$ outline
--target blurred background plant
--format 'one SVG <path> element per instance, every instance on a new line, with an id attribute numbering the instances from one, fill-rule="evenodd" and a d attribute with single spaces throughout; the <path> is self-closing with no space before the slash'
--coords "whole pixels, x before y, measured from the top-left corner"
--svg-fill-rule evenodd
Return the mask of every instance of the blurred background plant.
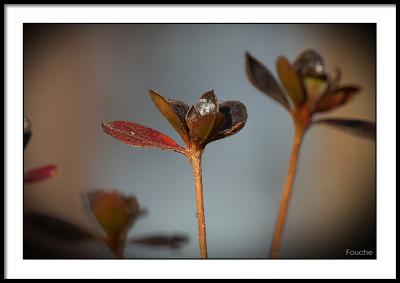
<path id="1" fill-rule="evenodd" d="M 104 230 L 94 234 L 76 225 L 57 217 L 37 212 L 30 212 L 24 213 L 24 258 L 63 258 L 69 256 L 60 249 L 52 250 L 50 246 L 42 245 L 43 242 L 36 237 L 42 235 L 46 240 L 49 237 L 68 244 L 75 244 L 90 241 L 102 241 L 108 246 L 114 258 L 123 258 L 123 252 L 127 244 L 143 245 L 161 247 L 167 247 L 175 249 L 179 248 L 188 241 L 188 237 L 181 235 L 156 234 L 139 238 L 133 238 L 126 241 L 127 233 L 138 217 L 144 215 L 146 211 L 139 208 L 139 204 L 135 196 L 126 197 L 116 191 L 110 193 L 103 191 L 92 191 L 83 199 L 89 202 L 89 208 L 88 213 L 92 213 L 95 217 L 96 221 Z M 56 174 L 57 166 L 52 164 L 45 166 L 30 170 L 24 174 L 24 186 L 48 179 Z M 32 135 L 32 128 L 30 120 L 24 115 L 23 139 L 24 143 L 24 151 L 30 140 Z M 73 257 L 95 257 L 93 253 L 87 254 L 83 253 L 74 254 Z M 101 233 L 106 231 L 106 237 Z M 101 248 L 101 245 L 96 248 Z"/>
<path id="2" fill-rule="evenodd" d="M 37 242 L 31 241 L 29 232 L 34 232 L 38 230 L 46 236 L 57 240 L 67 245 L 75 245 L 79 247 L 79 244 L 90 242 L 97 242 L 96 249 L 102 250 L 106 247 L 110 250 L 111 254 L 106 252 L 97 251 L 98 254 L 108 254 L 113 258 L 124 258 L 124 251 L 127 245 L 140 245 L 161 248 L 179 249 L 183 245 L 188 242 L 188 237 L 182 234 L 172 234 L 154 233 L 146 236 L 127 238 L 128 233 L 138 218 L 144 216 L 147 212 L 139 207 L 139 204 L 135 196 L 125 196 L 117 191 L 108 192 L 101 190 L 89 192 L 82 197 L 89 217 L 96 228 L 96 233 L 94 233 L 62 219 L 52 216 L 40 213 L 27 213 L 24 217 L 24 221 L 27 225 L 28 229 L 24 235 L 24 258 L 63 258 L 68 256 L 59 251 L 43 250 L 41 246 L 37 246 Z M 75 254 L 71 257 L 96 258 L 91 251 L 88 253 L 82 252 L 79 254 Z"/>
<path id="3" fill-rule="evenodd" d="M 154 234 L 137 238 L 135 237 L 127 239 L 129 231 L 138 219 L 146 215 L 147 210 L 140 208 L 138 201 L 135 196 L 125 196 L 116 191 L 107 192 L 105 191 L 94 191 L 87 194 L 90 210 L 99 225 L 106 236 L 101 236 L 101 239 L 106 242 L 116 258 L 124 258 L 123 252 L 126 246 L 131 244 L 161 247 L 166 247 L 174 249 L 180 248 L 188 241 L 188 237 L 182 234 Z"/>
<path id="4" fill-rule="evenodd" d="M 333 110 L 349 102 L 360 88 L 352 84 L 340 85 L 341 71 L 337 67 L 335 76 L 329 76 L 322 56 L 314 50 L 305 50 L 291 63 L 283 56 L 278 57 L 276 64 L 277 72 L 281 83 L 286 91 L 285 93 L 266 66 L 261 63 L 250 54 L 246 53 L 246 69 L 248 77 L 252 84 L 261 91 L 278 102 L 288 111 L 292 118 L 294 127 L 294 134 L 288 172 L 284 185 L 271 248 L 270 256 L 274 258 L 279 256 L 280 245 L 284 229 L 298 163 L 301 144 L 306 131 L 314 124 L 324 124 L 370 139 L 375 139 L 376 129 L 375 123 L 363 120 L 330 118 L 314 119 L 315 115 Z"/>

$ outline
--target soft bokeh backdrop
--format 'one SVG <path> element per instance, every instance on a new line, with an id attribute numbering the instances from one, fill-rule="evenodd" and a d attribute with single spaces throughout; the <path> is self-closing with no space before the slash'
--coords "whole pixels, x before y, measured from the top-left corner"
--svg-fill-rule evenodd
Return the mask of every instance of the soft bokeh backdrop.
<path id="1" fill-rule="evenodd" d="M 285 55 L 292 61 L 302 49 L 313 48 L 323 55 L 330 70 L 337 66 L 342 69 L 344 81 L 362 85 L 362 92 L 350 103 L 328 115 L 375 120 L 375 25 L 364 24 L 151 24 L 24 24 L 24 112 L 32 121 L 33 136 L 24 154 L 24 170 L 49 163 L 56 163 L 60 169 L 56 178 L 34 185 L 26 186 L 24 192 L 25 211 L 37 211 L 59 217 L 93 231 L 94 227 L 87 216 L 82 201 L 82 193 L 99 188 L 119 190 L 127 194 L 134 194 L 150 214 L 138 222 L 129 234 L 138 236 L 159 232 L 179 232 L 190 236 L 190 242 L 179 251 L 133 246 L 127 249 L 125 255 L 130 258 L 199 258 L 194 189 L 190 165 L 184 157 L 176 153 L 128 147 L 103 133 L 100 122 L 107 120 L 128 120 L 147 125 L 171 136 L 182 144 L 179 137 L 153 104 L 148 94 L 148 89 L 155 89 L 164 96 L 192 103 L 207 90 L 213 89 L 220 100 L 240 100 L 248 107 L 249 117 L 246 127 L 236 135 L 208 145 L 203 160 L 203 174 L 208 247 L 210 258 L 265 258 L 268 253 L 291 147 L 292 127 L 290 117 L 283 108 L 253 87 L 246 78 L 244 66 L 244 53 L 248 51 L 274 71 L 276 56 Z M 329 128 L 317 126 L 307 132 L 280 254 L 285 258 L 344 258 L 346 249 L 375 249 L 375 143 Z M 47 249 L 63 249 L 72 257 L 109 256 L 97 251 L 94 243 L 75 246 L 38 238 Z"/>

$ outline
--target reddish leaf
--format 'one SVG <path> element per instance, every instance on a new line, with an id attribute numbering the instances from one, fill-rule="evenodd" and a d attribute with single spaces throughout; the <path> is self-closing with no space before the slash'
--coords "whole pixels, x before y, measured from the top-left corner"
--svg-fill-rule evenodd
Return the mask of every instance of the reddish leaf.
<path id="1" fill-rule="evenodd" d="M 315 108 L 313 112 L 323 112 L 331 110 L 342 104 L 345 100 L 345 95 L 342 93 L 334 93 L 336 94 L 328 95 L 327 95 L 321 98 L 322 99 L 318 102 L 317 103 Z"/>
<path id="2" fill-rule="evenodd" d="M 49 178 L 55 175 L 57 171 L 57 166 L 52 164 L 49 165 L 31 170 L 24 174 L 24 183 L 29 183 L 41 181 Z"/>
<path id="3" fill-rule="evenodd" d="M 179 152 L 185 154 L 185 149 L 178 145 L 174 140 L 167 136 L 151 128 L 146 127 L 132 122 L 122 121 L 110 121 L 112 122 L 103 123 L 102 126 L 104 131 L 109 135 L 122 142 L 134 147 L 153 148 L 165 150 L 169 150 Z"/>
<path id="4" fill-rule="evenodd" d="M 375 139 L 376 135 L 376 127 L 375 123 L 370 122 L 361 120 L 345 119 L 321 119 L 316 121 L 313 123 L 321 124 L 325 124 L 345 131 L 359 136 L 368 138 L 373 139 Z"/>
<path id="5" fill-rule="evenodd" d="M 324 95 L 317 103 L 314 112 L 322 112 L 331 110 L 345 104 L 358 92 L 360 88 L 353 86 L 345 86 L 347 87 L 342 87 L 336 90 L 329 94 Z"/>

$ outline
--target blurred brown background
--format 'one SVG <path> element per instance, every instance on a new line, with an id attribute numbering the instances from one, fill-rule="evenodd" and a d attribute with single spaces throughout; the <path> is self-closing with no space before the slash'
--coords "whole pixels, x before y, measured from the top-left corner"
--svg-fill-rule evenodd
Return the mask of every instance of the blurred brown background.
<path id="1" fill-rule="evenodd" d="M 24 24 L 24 112 L 31 120 L 33 133 L 31 141 L 24 153 L 24 170 L 52 162 L 59 166 L 59 174 L 51 180 L 24 187 L 24 211 L 38 211 L 64 219 L 93 231 L 93 226 L 86 216 L 81 199 L 82 193 L 98 188 L 117 189 L 127 194 L 135 194 L 150 214 L 136 224 L 130 233 L 138 236 L 153 232 L 181 232 L 190 236 L 191 241 L 179 251 L 129 246 L 125 256 L 133 258 L 195 258 L 199 257 L 194 191 L 190 165 L 182 156 L 169 152 L 131 148 L 102 133 L 101 122 L 105 120 L 128 120 L 147 125 L 167 134 L 182 144 L 178 136 L 153 105 L 147 93 L 149 89 L 155 89 L 164 96 L 192 103 L 207 90 L 214 89 L 220 100 L 240 100 L 248 107 L 249 117 L 246 127 L 237 135 L 208 145 L 203 161 L 204 196 L 209 254 L 210 258 L 265 258 L 269 248 L 291 147 L 292 127 L 289 115 L 277 104 L 250 85 L 244 72 L 244 52 L 249 51 L 274 71 L 276 56 L 285 55 L 292 61 L 302 49 L 313 48 L 323 55 L 330 71 L 338 65 L 343 71 L 343 82 L 351 82 L 362 86 L 362 91 L 352 102 L 328 115 L 334 117 L 362 118 L 375 121 L 375 56 L 376 32 L 374 24 L 113 24 Z M 282 258 L 345 258 L 345 249 L 375 249 L 375 181 L 375 143 L 333 129 L 317 126 L 307 133 L 303 149 L 282 247 Z M 72 257 L 108 257 L 107 253 L 99 252 L 94 243 L 71 246 L 32 235 L 44 248 Z"/>

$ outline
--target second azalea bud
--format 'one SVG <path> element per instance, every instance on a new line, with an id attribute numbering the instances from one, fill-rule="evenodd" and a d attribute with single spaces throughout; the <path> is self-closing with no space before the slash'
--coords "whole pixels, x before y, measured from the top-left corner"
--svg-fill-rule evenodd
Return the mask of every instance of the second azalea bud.
<path id="1" fill-rule="evenodd" d="M 135 197 L 127 197 L 117 192 L 94 191 L 88 194 L 89 205 L 98 223 L 107 235 L 107 242 L 113 252 L 118 254 L 124 244 L 127 232 L 137 218 L 142 212 L 140 209 L 138 201 Z"/>

